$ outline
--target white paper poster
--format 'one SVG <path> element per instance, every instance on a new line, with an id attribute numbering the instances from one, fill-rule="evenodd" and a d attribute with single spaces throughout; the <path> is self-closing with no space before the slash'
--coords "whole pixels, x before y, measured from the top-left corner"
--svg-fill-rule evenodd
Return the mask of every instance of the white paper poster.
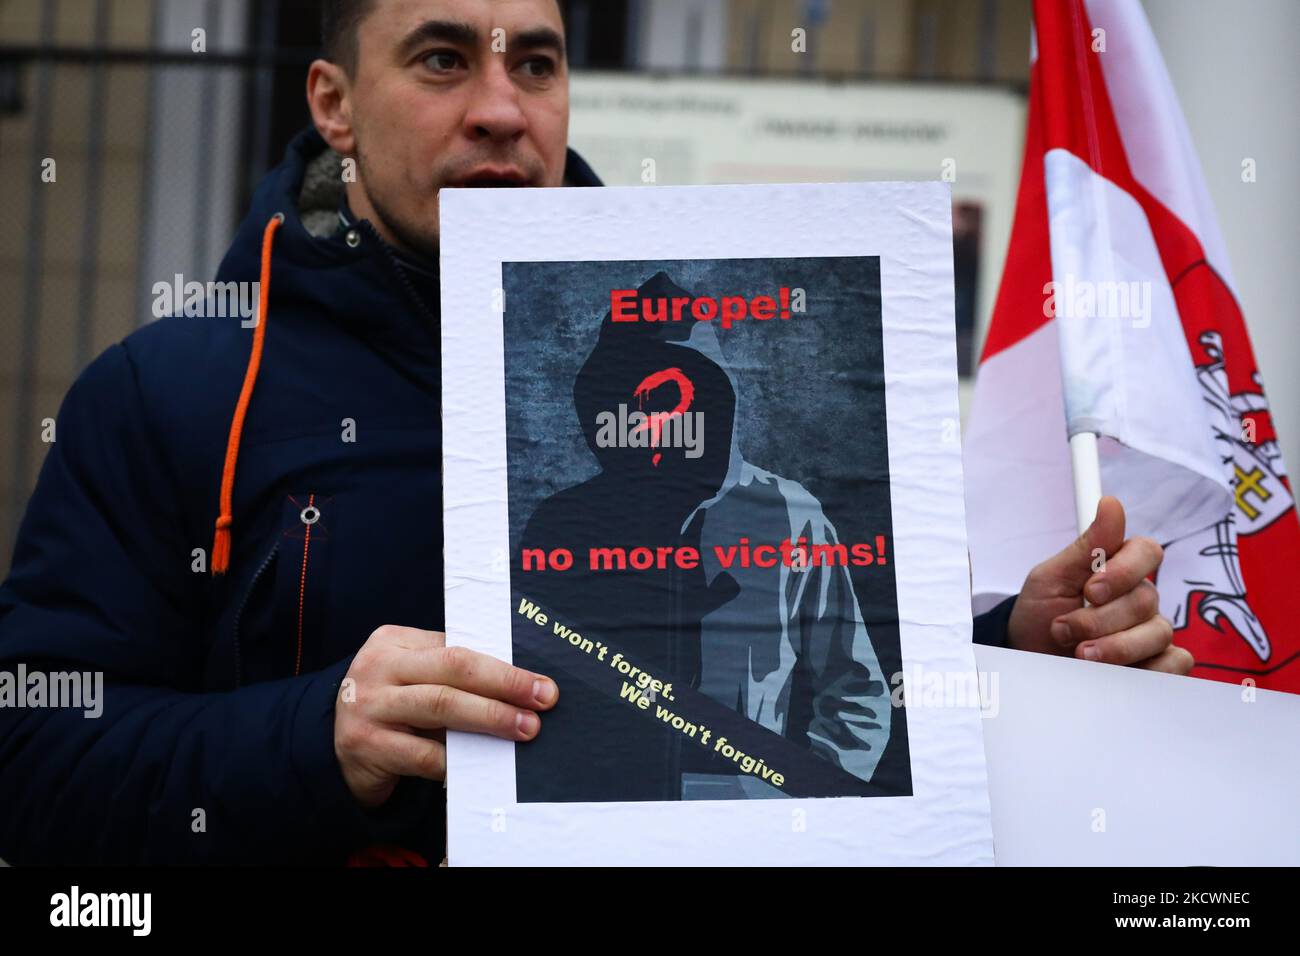
<path id="1" fill-rule="evenodd" d="M 443 191 L 441 232 L 446 609 L 447 639 L 555 678 L 561 698 L 530 743 L 448 732 L 448 858 L 454 864 L 991 864 L 992 842 L 970 618 L 955 367 L 951 199 L 943 183 Z"/>

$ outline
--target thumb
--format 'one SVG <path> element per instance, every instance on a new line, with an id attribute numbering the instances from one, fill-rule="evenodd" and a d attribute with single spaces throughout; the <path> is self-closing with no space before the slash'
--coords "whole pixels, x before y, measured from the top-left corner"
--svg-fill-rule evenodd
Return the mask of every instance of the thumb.
<path id="1" fill-rule="evenodd" d="M 1125 526 L 1125 514 L 1122 504 L 1114 496 L 1105 496 L 1100 499 L 1095 518 L 1089 527 L 1067 547 L 1041 565 L 1039 569 L 1053 579 L 1077 588 L 1081 591 L 1084 585 L 1095 572 L 1093 565 L 1098 557 L 1109 558 L 1118 551 L 1124 542 Z"/>

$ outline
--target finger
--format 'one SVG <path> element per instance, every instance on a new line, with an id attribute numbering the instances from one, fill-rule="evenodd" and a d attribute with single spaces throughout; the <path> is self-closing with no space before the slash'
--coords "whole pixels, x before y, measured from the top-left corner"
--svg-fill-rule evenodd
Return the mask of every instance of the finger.
<path id="1" fill-rule="evenodd" d="M 487 734 L 511 740 L 531 740 L 540 729 L 540 720 L 534 712 L 446 685 L 424 684 L 385 687 L 371 709 L 369 716 L 384 723 L 427 729 L 441 728 Z"/>
<path id="2" fill-rule="evenodd" d="M 432 780 L 441 780 L 445 778 L 446 768 L 446 750 L 443 744 L 396 730 L 382 728 L 374 731 L 369 740 L 369 745 L 372 749 L 372 758 L 386 772 L 394 775 L 419 777 Z"/>
<path id="3" fill-rule="evenodd" d="M 1050 579 L 1060 581 L 1069 588 L 1080 589 L 1093 574 L 1094 563 L 1119 551 L 1124 541 L 1125 517 L 1123 507 L 1117 499 L 1107 495 L 1100 500 L 1094 520 L 1085 532 L 1064 549 L 1041 564 L 1036 570 L 1047 574 Z"/>
<path id="4" fill-rule="evenodd" d="M 1165 651 L 1170 645 L 1172 638 L 1172 626 L 1166 618 L 1158 616 L 1126 630 L 1092 641 L 1081 642 L 1075 649 L 1075 656 L 1083 659 L 1113 664 L 1128 665 L 1149 659 Z"/>
<path id="5" fill-rule="evenodd" d="M 1107 558 L 1102 569 L 1091 576 L 1084 589 L 1085 597 L 1094 604 L 1102 604 L 1128 593 L 1159 568 L 1163 558 L 1163 549 L 1154 539 L 1147 537 L 1135 537 L 1125 542 L 1117 552 Z"/>
<path id="6" fill-rule="evenodd" d="M 1171 646 L 1160 654 L 1150 659 L 1140 662 L 1137 666 L 1144 669 L 1161 672 L 1183 675 L 1188 675 L 1196 664 L 1193 655 L 1183 647 Z"/>
<path id="7" fill-rule="evenodd" d="M 395 683 L 446 685 L 484 697 L 500 700 L 528 709 L 548 709 L 557 701 L 559 692 L 556 683 L 546 676 L 515 667 L 491 656 L 463 647 L 430 648 L 401 655 L 395 663 L 392 674 Z"/>
<path id="8" fill-rule="evenodd" d="M 445 646 L 445 632 L 433 631 L 397 625 L 384 625 L 373 632 L 372 637 L 380 637 L 384 643 L 399 648 L 410 650 L 418 650 Z"/>
<path id="9" fill-rule="evenodd" d="M 1068 649 L 1083 641 L 1094 640 L 1130 629 L 1156 616 L 1159 609 L 1159 597 L 1156 587 L 1148 581 L 1142 579 L 1137 587 L 1105 604 L 1083 607 L 1057 618 L 1051 626 L 1051 636 L 1060 647 Z"/>

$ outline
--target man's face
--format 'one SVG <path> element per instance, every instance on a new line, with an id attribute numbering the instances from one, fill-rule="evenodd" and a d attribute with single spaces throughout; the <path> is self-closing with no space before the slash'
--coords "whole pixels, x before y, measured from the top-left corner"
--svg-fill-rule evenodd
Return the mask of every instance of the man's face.
<path id="1" fill-rule="evenodd" d="M 351 112 L 360 195 L 350 194 L 356 214 L 372 219 L 400 245 L 434 256 L 438 247 L 439 188 L 451 186 L 560 186 L 563 180 L 568 130 L 568 77 L 563 40 L 563 25 L 557 0 L 378 0 L 357 29 L 358 61 L 350 84 Z"/>

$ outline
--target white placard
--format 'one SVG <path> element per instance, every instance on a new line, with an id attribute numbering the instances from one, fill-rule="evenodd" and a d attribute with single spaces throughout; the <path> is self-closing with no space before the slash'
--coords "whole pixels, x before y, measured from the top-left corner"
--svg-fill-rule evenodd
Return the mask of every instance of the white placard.
<path id="1" fill-rule="evenodd" d="M 1268 690 L 1000 648 L 975 648 L 988 701 L 984 726 L 998 866 L 1300 866 L 1300 762 L 1296 761 L 1300 727 L 1300 697 Z"/>
<path id="2" fill-rule="evenodd" d="M 860 184 L 523 190 L 444 190 L 441 199 L 446 617 L 448 640 L 518 664 L 524 651 L 562 661 L 560 704 L 532 744 L 448 733 L 449 862 L 455 864 L 990 864 L 992 845 L 970 619 L 953 332 L 951 197 L 945 183 Z M 686 512 L 677 542 L 694 541 L 700 572 L 652 569 L 643 577 L 590 571 L 589 554 L 572 547 L 581 579 L 547 563 L 521 571 L 524 557 L 542 525 L 589 542 L 634 548 L 589 515 L 616 515 L 618 528 L 657 529 L 710 461 L 726 470 L 714 494 Z M 637 386 L 638 401 L 671 395 L 704 408 L 702 457 L 660 435 L 660 446 L 637 449 L 622 426 L 614 451 L 591 426 L 591 369 L 657 367 L 665 354 L 674 365 Z M 751 569 L 722 561 L 728 540 L 777 513 L 827 551 L 760 571 L 757 530 Z M 583 675 L 608 670 L 616 688 L 633 679 L 601 645 L 661 680 L 647 709 L 616 690 L 576 750 L 580 705 L 603 692 Z M 627 627 L 656 572 L 692 597 L 674 604 L 671 639 L 650 628 Z M 685 716 L 726 713 L 757 746 L 745 762 L 695 720 L 684 730 L 657 715 L 667 705 Z M 609 728 L 625 724 L 638 734 L 661 731 L 672 756 L 620 750 Z M 664 289 L 684 293 L 680 317 L 666 294 L 663 324 L 643 321 Z M 625 515 L 609 509 L 609 487 L 624 488 Z M 809 774 L 771 775 L 776 766 L 808 768 Z M 554 771 L 532 755 L 557 753 Z M 590 605 L 564 603 L 586 588 Z M 667 779 L 671 796 L 647 797 Z M 582 627 L 581 642 L 562 635 Z"/>

